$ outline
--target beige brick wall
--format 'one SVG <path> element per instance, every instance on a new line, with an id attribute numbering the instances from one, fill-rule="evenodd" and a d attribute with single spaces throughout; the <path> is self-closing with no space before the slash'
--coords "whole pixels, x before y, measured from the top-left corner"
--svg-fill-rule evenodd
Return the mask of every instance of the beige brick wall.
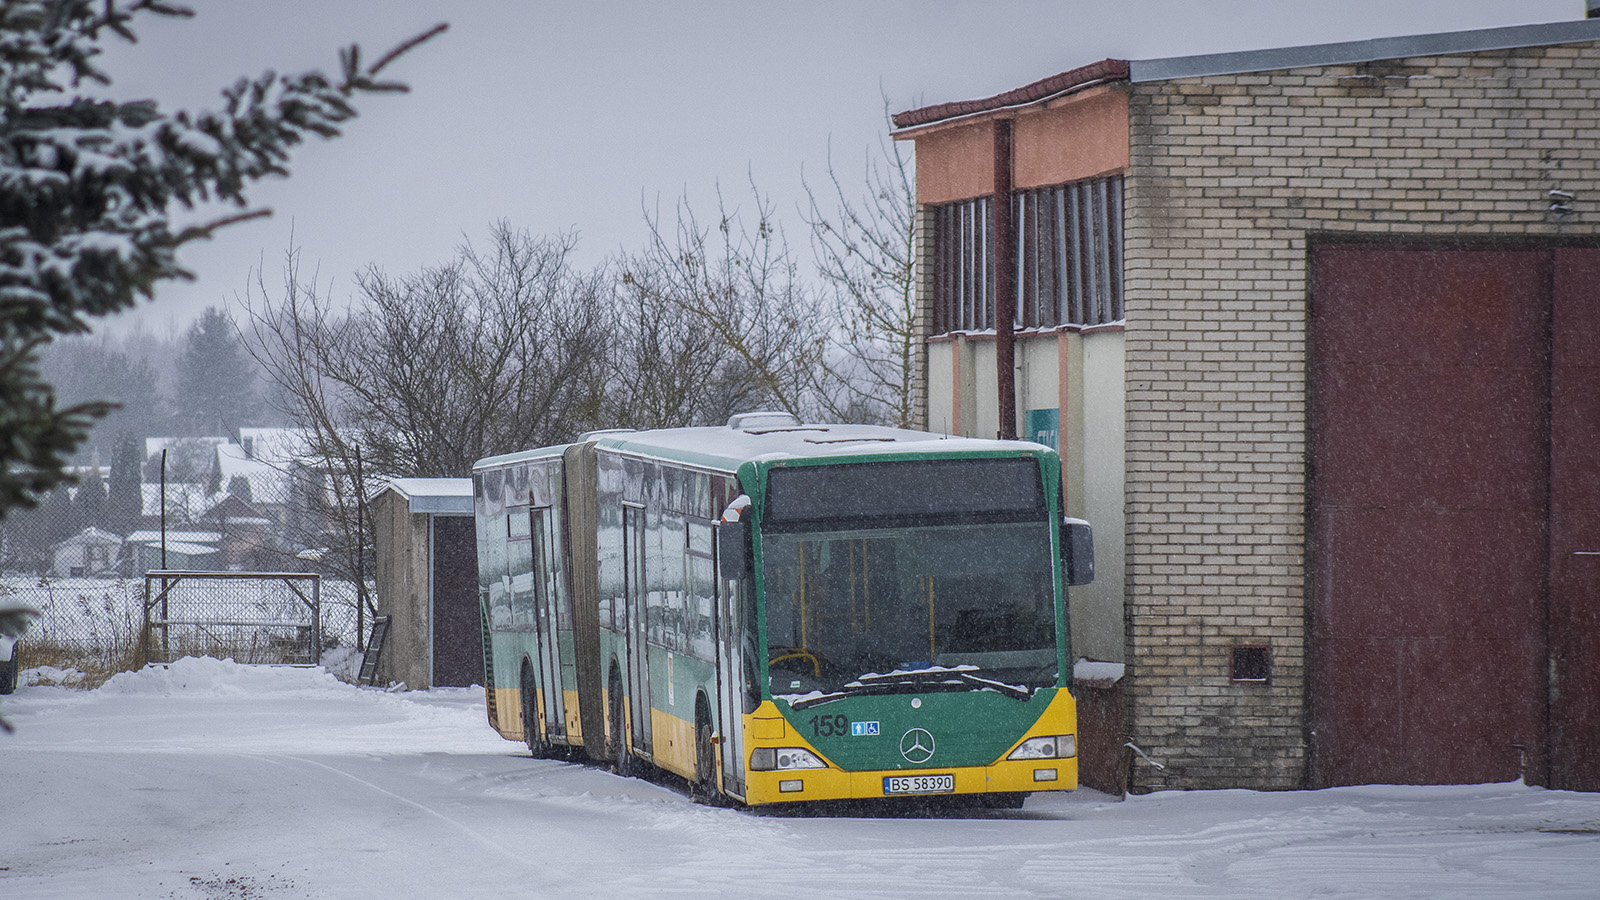
<path id="1" fill-rule="evenodd" d="M 1128 581 L 1129 737 L 1166 769 L 1135 763 L 1134 786 L 1297 788 L 1305 770 L 1306 564 L 1305 554 L 1307 242 L 1353 235 L 1433 241 L 1590 235 L 1600 226 L 1600 45 L 1586 44 L 1131 84 L 1131 163 L 1125 193 Z M 1275 670 L 1269 686 L 1229 684 L 1229 646 L 1261 643 L 1271 644 Z M 1563 222 L 1549 221 L 1547 191 L 1554 186 L 1577 194 L 1578 214 Z"/>

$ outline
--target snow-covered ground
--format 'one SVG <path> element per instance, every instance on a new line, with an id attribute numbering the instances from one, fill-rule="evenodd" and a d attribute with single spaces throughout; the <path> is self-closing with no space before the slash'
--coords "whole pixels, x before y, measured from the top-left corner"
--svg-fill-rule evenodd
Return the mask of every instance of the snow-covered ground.
<path id="1" fill-rule="evenodd" d="M 725 896 L 791 898 L 867 897 L 1327 898 L 1592 898 L 1600 894 L 1600 796 L 1554 792 L 1514 785 L 1349 788 L 1305 793 L 1208 792 L 1159 794 L 1118 801 L 1094 792 L 1031 798 L 1022 811 L 891 818 L 773 816 L 699 807 L 672 790 L 570 762 L 535 761 L 487 728 L 479 688 L 396 694 L 348 686 L 317 670 L 252 668 L 193 658 L 166 669 L 119 675 L 96 691 L 26 685 L 0 704 L 18 732 L 0 736 L 0 899 L 17 900 L 132 898 L 456 898 Z"/>

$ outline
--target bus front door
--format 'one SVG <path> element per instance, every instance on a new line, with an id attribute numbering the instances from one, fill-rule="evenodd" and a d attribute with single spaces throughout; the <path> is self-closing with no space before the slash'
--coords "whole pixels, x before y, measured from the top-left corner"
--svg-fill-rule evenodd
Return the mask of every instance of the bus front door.
<path id="1" fill-rule="evenodd" d="M 640 754 L 650 753 L 650 704 L 646 634 L 646 602 L 644 537 L 645 533 L 644 508 L 625 504 L 623 512 L 627 663 L 629 706 L 631 722 L 631 746 Z"/>
<path id="2" fill-rule="evenodd" d="M 564 688 L 560 663 L 558 602 L 548 508 L 537 508 L 530 511 L 533 547 L 536 611 L 535 618 L 540 676 L 540 682 L 543 687 L 543 708 L 546 741 L 566 743 Z"/>
<path id="3" fill-rule="evenodd" d="M 743 653 L 742 591 L 749 589 L 743 579 L 726 577 L 719 564 L 714 612 L 714 632 L 716 636 L 718 709 L 723 790 L 742 797 L 745 793 L 743 778 L 743 715 L 745 711 L 745 695 L 752 686 L 745 684 L 745 661 Z"/>

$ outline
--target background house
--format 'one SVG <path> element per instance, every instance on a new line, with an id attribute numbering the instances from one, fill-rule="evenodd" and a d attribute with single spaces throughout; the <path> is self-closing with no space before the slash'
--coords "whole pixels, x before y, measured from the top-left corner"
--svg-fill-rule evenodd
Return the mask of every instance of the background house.
<path id="1" fill-rule="evenodd" d="M 1073 638 L 1079 655 L 1126 663 L 1123 735 L 1165 768 L 1128 756 L 1134 788 L 1293 787 L 1369 782 L 1432 783 L 1527 780 L 1562 787 L 1600 789 L 1600 763 L 1590 751 L 1600 732 L 1600 487 L 1591 450 L 1600 436 L 1600 205 L 1600 19 L 1167 60 L 1104 60 L 986 99 L 927 107 L 896 115 L 897 138 L 916 141 L 925 425 L 975 436 L 1061 437 L 1070 511 L 1097 524 L 1098 585 L 1074 595 Z"/>
<path id="2" fill-rule="evenodd" d="M 91 577 L 113 573 L 113 566 L 122 545 L 122 538 L 118 535 L 90 526 L 53 546 L 53 561 L 48 573 L 57 577 Z"/>

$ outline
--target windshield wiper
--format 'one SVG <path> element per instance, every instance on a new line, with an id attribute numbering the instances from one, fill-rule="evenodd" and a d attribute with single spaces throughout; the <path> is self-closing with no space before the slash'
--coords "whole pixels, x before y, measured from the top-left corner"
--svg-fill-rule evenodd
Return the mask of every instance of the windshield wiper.
<path id="1" fill-rule="evenodd" d="M 976 675 L 974 668 L 950 669 L 937 669 L 910 671 L 898 671 L 886 674 L 865 674 L 835 690 L 790 701 L 791 708 L 798 710 L 852 696 L 887 695 L 914 692 L 964 692 L 975 688 L 992 690 L 1019 699 L 1027 699 L 1033 695 L 1029 689 Z"/>
<path id="2" fill-rule="evenodd" d="M 1032 697 L 1032 692 L 1026 688 L 979 676 L 975 667 L 964 667 L 957 669 L 936 669 L 889 673 L 884 675 L 874 674 L 860 676 L 856 683 L 866 686 L 889 685 L 909 686 L 939 690 L 963 690 L 973 686 L 991 689 L 1021 699 Z"/>

